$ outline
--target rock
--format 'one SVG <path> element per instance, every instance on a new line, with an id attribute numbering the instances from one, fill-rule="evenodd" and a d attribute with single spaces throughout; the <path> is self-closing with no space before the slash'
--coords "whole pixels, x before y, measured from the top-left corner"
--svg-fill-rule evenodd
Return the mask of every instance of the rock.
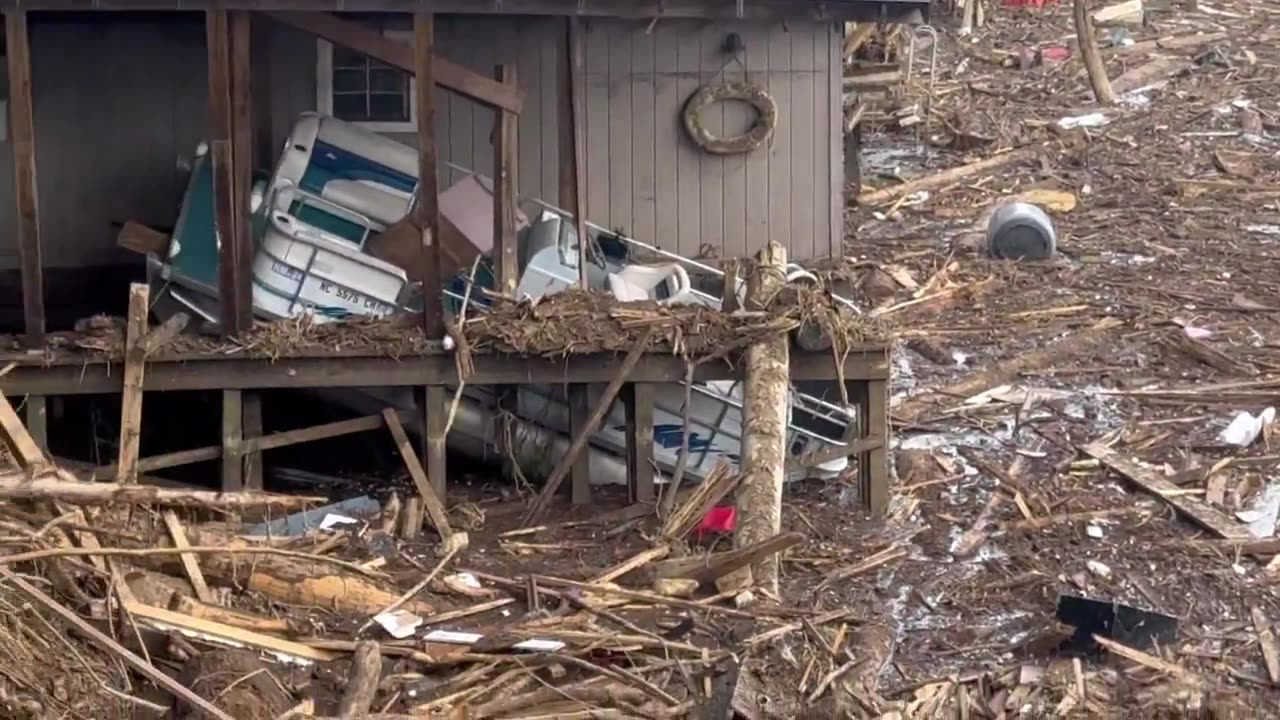
<path id="1" fill-rule="evenodd" d="M 860 289 L 865 296 L 875 301 L 883 301 L 894 297 L 898 290 L 898 284 L 890 274 L 876 267 L 868 269 L 862 273 L 859 283 Z"/>

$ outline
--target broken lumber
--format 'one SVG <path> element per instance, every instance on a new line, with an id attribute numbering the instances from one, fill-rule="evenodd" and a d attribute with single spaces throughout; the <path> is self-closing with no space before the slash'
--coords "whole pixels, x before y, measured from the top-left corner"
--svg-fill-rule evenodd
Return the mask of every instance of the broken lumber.
<path id="1" fill-rule="evenodd" d="M 1113 318 L 1104 318 L 1093 326 L 1065 337 L 1045 347 L 1009 359 L 963 380 L 934 391 L 921 394 L 904 402 L 893 412 L 894 416 L 907 423 L 915 422 L 928 408 L 942 400 L 963 399 L 1013 381 L 1024 371 L 1045 367 L 1065 357 L 1087 351 L 1100 344 L 1110 336 L 1110 332 L 1122 324 L 1120 320 Z"/>
<path id="2" fill-rule="evenodd" d="M 180 613 L 135 602 L 126 604 L 127 612 L 159 631 L 179 631 L 216 644 L 234 647 L 248 647 L 313 662 L 326 662 L 337 658 L 336 654 L 306 645 L 204 619 L 192 617 Z"/>
<path id="3" fill-rule="evenodd" d="M 742 479 L 742 475 L 732 471 L 729 465 L 723 463 L 716 466 L 707 478 L 694 489 L 675 512 L 670 514 L 662 527 L 661 536 L 669 540 L 678 540 L 684 537 L 698 525 L 710 510 L 720 503 L 728 494 L 734 491 Z M 676 497 L 674 493 L 669 497 Z"/>
<path id="4" fill-rule="evenodd" d="M 1224 539 L 1245 541 L 1253 538 L 1246 527 L 1198 499 L 1187 495 L 1175 484 L 1102 444 L 1095 443 L 1079 446 L 1080 451 L 1090 456 L 1147 492 L 1159 498 L 1198 525 Z"/>
<path id="5" fill-rule="evenodd" d="M 650 563 L 665 557 L 669 554 L 670 548 L 665 545 L 661 545 L 641 552 L 603 572 L 588 581 L 592 584 L 611 582 Z"/>
<path id="6" fill-rule="evenodd" d="M 229 626 L 260 633 L 271 633 L 292 634 L 299 630 L 289 619 L 266 617 L 202 602 L 185 594 L 174 592 L 167 604 L 169 610 L 194 618 L 220 623 Z"/>
<path id="7" fill-rule="evenodd" d="M 117 480 L 122 483 L 133 484 L 137 482 L 143 394 L 142 388 L 144 376 L 146 355 L 142 347 L 142 341 L 147 332 L 147 319 L 149 308 L 149 285 L 142 283 L 132 283 L 130 289 L 125 344 L 122 402 L 117 469 Z"/>
<path id="8" fill-rule="evenodd" d="M 168 248 L 170 239 L 168 235 L 137 222 L 131 220 L 124 223 L 117 235 L 117 245 L 121 247 L 143 255 L 152 254 L 164 256 Z"/>
<path id="9" fill-rule="evenodd" d="M 644 353 L 653 334 L 651 328 L 629 352 L 616 373 L 597 400 L 596 404 L 586 422 L 572 439 L 571 444 L 548 477 L 543 488 L 524 517 L 521 526 L 526 527 L 537 521 L 541 516 L 560 485 L 568 474 L 578 456 L 585 450 L 591 436 L 596 430 L 613 404 L 614 400 Z"/>
<path id="10" fill-rule="evenodd" d="M 420 462 L 396 411 L 392 408 L 388 408 L 383 411 L 384 419 L 418 491 L 420 499 L 445 548 L 464 549 L 468 543 L 467 533 L 455 533 L 450 524 L 442 499 L 437 493 Z M 406 527 L 412 523 L 415 529 L 419 519 L 411 514 L 406 514 Z"/>
<path id="11" fill-rule="evenodd" d="M 742 478 L 737 491 L 738 526 L 733 536 L 736 550 L 752 547 L 778 534 L 781 529 L 782 490 L 785 479 L 789 401 L 789 338 L 784 332 L 754 343 L 746 350 L 743 401 L 743 424 L 741 458 Z M 748 279 L 745 306 L 748 311 L 765 309 L 785 283 L 787 254 L 784 247 L 771 241 L 756 255 L 754 271 Z M 778 562 L 774 554 L 757 557 L 751 565 L 754 582 L 775 594 L 778 590 Z"/>
<path id="12" fill-rule="evenodd" d="M 71 624 L 101 647 L 118 656 L 145 676 L 175 695 L 186 700 L 221 720 L 236 720 L 208 701 L 194 693 L 165 673 L 157 669 L 150 663 L 124 647 L 70 610 L 51 598 L 5 567 L 0 567 L 0 575 L 24 592 L 37 603 L 52 611 Z"/>
<path id="13" fill-rule="evenodd" d="M 382 672 L 382 657 L 380 645 L 373 641 L 362 641 L 357 644 L 352 660 L 352 669 L 348 676 L 347 687 L 338 709 L 338 717 L 342 720 L 353 720 L 367 717 L 377 691 Z"/>
<path id="14" fill-rule="evenodd" d="M 1271 622 L 1259 607 L 1250 607 L 1251 618 L 1258 635 L 1258 640 L 1262 653 L 1270 682 L 1273 687 L 1280 686 L 1280 648 Z"/>
<path id="15" fill-rule="evenodd" d="M 211 604 L 215 602 L 211 592 L 200 569 L 198 561 L 195 555 L 185 553 L 179 556 L 192 587 L 200 601 Z M 171 509 L 167 509 L 162 512 L 162 518 L 175 548 L 185 548 L 190 546 L 186 536 L 185 530 L 175 511 Z"/>
<path id="16" fill-rule="evenodd" d="M 893 186 L 857 196 L 857 202 L 862 205 L 871 205 L 883 203 L 914 192 L 942 187 L 962 180 L 1034 158 L 1035 148 L 1024 147 L 998 155 Z"/>
<path id="17" fill-rule="evenodd" d="M 48 471 L 51 466 L 48 458 L 28 431 L 25 425 L 5 395 L 0 392 L 0 431 L 6 444 L 21 468 L 30 476 L 40 475 Z"/>
<path id="18" fill-rule="evenodd" d="M 1079 49 L 1097 102 L 1104 105 L 1115 104 L 1115 94 L 1106 73 L 1106 68 L 1099 52 L 1091 18 L 1088 11 L 1087 0 L 1073 0 L 1073 14 Z"/>
<path id="19" fill-rule="evenodd" d="M 701 556 L 670 559 L 654 563 L 653 571 L 658 579 L 691 579 L 703 583 L 710 583 L 723 576 L 754 563 L 763 557 L 777 554 L 804 541 L 804 535 L 798 531 L 779 534 L 760 542 L 748 546 Z"/>
<path id="20" fill-rule="evenodd" d="M 102 505 L 118 503 L 151 504 L 212 509 L 242 508 L 268 506 L 291 508 L 301 508 L 326 502 L 325 497 L 295 496 L 257 492 L 235 493 L 164 488 L 147 485 L 125 485 L 113 483 L 90 483 L 78 481 L 61 470 L 54 474 L 31 479 L 19 472 L 0 473 L 0 500 L 53 500 L 82 505 Z"/>

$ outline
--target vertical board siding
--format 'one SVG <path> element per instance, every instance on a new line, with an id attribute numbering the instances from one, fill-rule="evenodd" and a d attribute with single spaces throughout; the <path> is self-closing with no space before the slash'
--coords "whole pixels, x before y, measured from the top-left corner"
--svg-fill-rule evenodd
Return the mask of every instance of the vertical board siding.
<path id="1" fill-rule="evenodd" d="M 772 240 L 785 244 L 794 259 L 826 255 L 838 246 L 843 208 L 839 127 L 839 31 L 834 24 L 623 20 L 592 18 L 583 21 L 586 200 L 590 220 L 684 255 L 743 256 Z M 48 267 L 77 267 L 137 260 L 115 247 L 113 222 L 134 219 L 163 228 L 174 223 L 186 177 L 180 163 L 207 133 L 203 15 L 112 15 L 97 22 L 51 20 L 32 22 L 35 113 L 45 262 Z M 441 16 L 435 25 L 439 53 L 489 77 L 500 63 L 514 63 L 527 101 L 519 123 L 519 192 L 558 205 L 558 63 L 565 46 L 563 18 Z M 736 78 L 765 84 L 779 104 L 779 120 L 771 144 L 746 155 L 711 156 L 692 145 L 683 127 L 682 114 L 686 101 L 700 86 Z M 254 72 L 267 74 L 271 91 L 269 107 L 256 109 L 268 124 L 274 150 L 280 147 L 299 113 L 314 109 L 316 98 L 316 41 L 312 36 L 257 17 L 267 30 L 266 50 L 253 58 Z M 458 180 L 446 161 L 491 174 L 493 111 L 461 96 L 437 89 L 436 126 L 443 184 Z M 0 140 L 0 268 L 16 268 L 11 147 Z M 703 114 L 707 129 L 721 134 L 745 131 L 754 116 L 740 103 L 724 103 Z M 722 51 L 729 32 L 740 35 L 746 48 L 736 58 Z M 414 134 L 393 134 L 396 140 L 413 145 Z"/>

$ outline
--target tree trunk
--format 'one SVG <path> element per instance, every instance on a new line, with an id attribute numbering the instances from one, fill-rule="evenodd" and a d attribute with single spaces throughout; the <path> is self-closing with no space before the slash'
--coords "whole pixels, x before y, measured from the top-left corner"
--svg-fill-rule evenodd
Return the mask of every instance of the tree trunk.
<path id="1" fill-rule="evenodd" d="M 741 467 L 743 478 L 737 494 L 739 520 L 735 538 L 735 548 L 746 548 L 778 535 L 781 525 L 781 503 L 785 461 L 787 420 L 789 401 L 789 347 L 787 334 L 779 333 L 748 348 L 745 361 L 744 413 Z M 785 283 L 786 250 L 772 241 L 756 256 L 756 267 L 748 280 L 746 304 L 748 310 L 762 310 Z M 752 564 L 752 576 L 757 584 L 776 593 L 778 584 L 778 561 L 776 555 L 770 555 Z"/>

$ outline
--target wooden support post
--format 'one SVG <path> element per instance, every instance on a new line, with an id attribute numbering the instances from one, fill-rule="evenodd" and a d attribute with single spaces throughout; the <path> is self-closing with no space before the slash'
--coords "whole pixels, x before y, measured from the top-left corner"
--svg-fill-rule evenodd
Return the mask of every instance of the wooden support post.
<path id="1" fill-rule="evenodd" d="M 43 346 L 45 339 L 45 317 L 35 151 L 33 101 L 31 77 L 31 56 L 26 11 L 10 10 L 4 14 L 5 23 L 10 127 L 16 197 L 16 244 L 19 252 L 26 342 L 31 347 Z"/>
<path id="2" fill-rule="evenodd" d="M 436 491 L 442 499 L 447 497 L 447 422 L 450 404 L 449 394 L 444 386 L 428 386 L 423 394 L 424 428 L 424 443 L 427 472 Z"/>
<path id="3" fill-rule="evenodd" d="M 559 159 L 559 204 L 571 213 L 576 224 L 580 286 L 585 289 L 587 285 L 588 236 L 586 227 L 585 176 L 583 165 L 583 134 L 580 126 L 581 112 L 581 75 L 583 71 L 583 55 L 580 22 L 575 16 L 566 19 L 565 51 L 561 58 L 558 124 L 560 148 Z"/>
<path id="4" fill-rule="evenodd" d="M 243 396 L 241 390 L 222 390 L 222 491 L 227 492 L 238 492 L 244 490 L 243 464 L 237 454 L 243 438 Z"/>
<path id="5" fill-rule="evenodd" d="M 235 300 L 233 310 L 232 332 L 238 334 L 252 328 L 252 268 L 254 249 L 251 202 L 254 130 L 253 124 L 251 64 L 251 13 L 242 10 L 229 13 L 231 62 L 232 160 L 235 220 L 233 241 L 235 264 Z"/>
<path id="6" fill-rule="evenodd" d="M 209 10 L 206 19 L 209 84 L 210 142 L 214 191 L 214 207 L 216 234 L 219 239 L 219 296 L 221 308 L 220 327 L 225 334 L 236 334 L 248 328 L 249 307 L 240 307 L 243 296 L 239 286 L 250 281 L 248 277 L 241 278 L 242 260 L 242 241 L 249 236 L 247 225 L 242 236 L 237 189 L 234 148 L 237 103 L 234 94 L 232 31 L 228 12 L 221 10 Z M 246 254 L 243 261 L 246 265 L 249 259 Z"/>
<path id="7" fill-rule="evenodd" d="M 744 409 L 741 467 L 743 478 L 738 490 L 738 528 L 733 540 L 736 548 L 744 548 L 764 541 L 778 534 L 781 528 L 782 491 L 785 475 L 787 412 L 789 401 L 789 339 L 786 333 L 779 333 L 774 337 L 758 342 L 747 349 L 745 360 Z M 786 250 L 780 245 L 771 241 L 756 257 L 756 264 L 748 280 L 746 310 L 762 310 L 785 282 Z M 776 594 L 778 589 L 778 562 L 776 556 L 768 556 L 752 564 L 752 576 L 757 584 Z"/>
<path id="8" fill-rule="evenodd" d="M 846 382 L 848 398 L 858 405 L 860 441 L 869 445 L 870 449 L 858 453 L 857 460 L 859 490 L 864 507 L 874 515 L 881 515 L 887 510 L 889 497 L 888 435 L 889 429 L 888 396 L 888 383 L 883 380 L 869 381 L 850 381 Z"/>
<path id="9" fill-rule="evenodd" d="M 629 495 L 631 502 L 652 502 L 655 498 L 653 457 L 654 447 L 653 420 L 655 389 L 651 383 L 630 383 L 624 387 L 626 411 L 626 454 Z"/>
<path id="10" fill-rule="evenodd" d="M 1095 98 L 1099 104 L 1110 105 L 1116 103 L 1116 97 L 1107 74 L 1106 67 L 1098 48 L 1087 0 L 1073 0 L 1073 14 L 1078 43 Z"/>
<path id="11" fill-rule="evenodd" d="M 44 452 L 48 454 L 48 427 L 47 398 L 43 396 L 33 396 L 27 396 L 24 404 L 26 425 L 28 431 L 36 445 Z"/>
<path id="12" fill-rule="evenodd" d="M 535 499 L 523 520 L 522 525 L 527 526 L 539 519 L 579 455 L 585 451 L 591 435 L 603 420 L 617 395 L 647 348 L 652 331 L 649 331 L 627 355 L 613 378 L 604 390 L 586 422 L 574 431 L 568 448 L 548 477 L 543 488 Z M 571 410 L 570 422 L 573 427 L 573 414 Z M 571 393 L 570 406 L 573 402 Z"/>
<path id="13" fill-rule="evenodd" d="M 378 689 L 382 674 L 382 658 L 380 645 L 374 641 L 361 641 L 356 645 L 352 661 L 352 668 L 344 695 L 339 706 L 338 715 L 339 720 L 352 720 L 367 717 Z"/>
<path id="14" fill-rule="evenodd" d="M 256 392 L 248 392 L 243 395 L 243 430 L 245 443 L 260 442 L 263 434 L 262 395 Z M 245 489 L 252 491 L 261 491 L 264 487 L 264 474 L 263 455 L 261 450 L 245 451 L 242 456 Z"/>
<path id="15" fill-rule="evenodd" d="M 119 448 L 116 481 L 122 483 L 137 483 L 143 395 L 143 386 L 146 358 L 143 342 L 147 333 L 147 320 L 149 308 L 149 285 L 142 283 L 133 283 L 130 287 L 129 306 L 126 333 L 125 361 L 123 382 Z"/>
<path id="16" fill-rule="evenodd" d="M 585 433 L 589 435 L 594 430 L 587 427 L 592 411 L 589 400 L 588 385 L 580 383 L 570 383 L 567 388 L 567 395 L 569 415 L 569 428 L 570 438 Z M 570 465 L 571 493 L 571 503 L 576 506 L 589 504 L 591 500 L 590 465 L 590 452 L 585 450 L 576 454 Z"/>
<path id="17" fill-rule="evenodd" d="M 495 263 L 497 290 L 514 298 L 519 279 L 517 257 L 517 234 L 516 227 L 518 167 L 518 115 L 498 109 L 494 135 L 494 215 Z M 517 87 L 516 67 L 512 65 L 501 65 L 496 68 L 496 78 L 505 85 Z"/>
<path id="18" fill-rule="evenodd" d="M 434 87 L 433 60 L 434 22 L 432 13 L 419 11 L 414 16 L 414 32 L 415 88 L 417 104 L 417 140 L 419 164 L 419 182 L 415 208 L 417 224 L 422 229 L 422 253 L 423 330 L 429 339 L 441 339 L 444 334 L 442 294 L 441 257 L 439 242 L 439 225 L 437 167 L 434 128 Z"/>

